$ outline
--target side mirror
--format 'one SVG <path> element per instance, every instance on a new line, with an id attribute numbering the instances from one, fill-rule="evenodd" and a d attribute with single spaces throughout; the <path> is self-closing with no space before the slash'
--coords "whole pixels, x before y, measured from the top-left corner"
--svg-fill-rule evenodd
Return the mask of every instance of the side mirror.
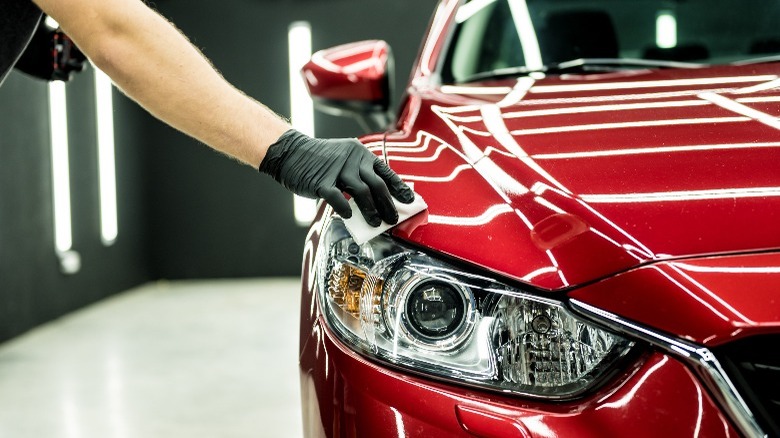
<path id="1" fill-rule="evenodd" d="M 391 49 L 385 41 L 377 40 L 370 40 L 340 46 L 316 52 L 302 70 L 304 80 L 317 108 L 324 112 L 334 115 L 355 117 L 366 131 L 381 131 L 388 127 L 391 120 L 389 112 L 390 100 L 394 69 Z"/>

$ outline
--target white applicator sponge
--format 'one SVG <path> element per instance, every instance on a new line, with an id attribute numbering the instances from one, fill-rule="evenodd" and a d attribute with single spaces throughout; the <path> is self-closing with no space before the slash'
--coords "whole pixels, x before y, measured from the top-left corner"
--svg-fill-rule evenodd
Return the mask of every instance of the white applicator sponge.
<path id="1" fill-rule="evenodd" d="M 405 204 L 393 198 L 394 204 L 398 212 L 399 218 L 398 223 L 394 225 L 388 224 L 383 221 L 378 227 L 371 227 L 365 220 L 359 210 L 353 198 L 349 200 L 349 204 L 352 210 L 352 217 L 348 219 L 344 219 L 344 224 L 357 244 L 363 244 L 387 230 L 394 227 L 428 208 L 427 204 L 419 194 L 415 193 L 415 198 L 413 202 L 409 204 Z"/>

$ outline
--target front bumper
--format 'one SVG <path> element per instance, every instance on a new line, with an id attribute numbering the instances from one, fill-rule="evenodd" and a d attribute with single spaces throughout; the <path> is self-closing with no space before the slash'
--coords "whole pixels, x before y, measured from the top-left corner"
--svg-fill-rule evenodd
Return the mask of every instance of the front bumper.
<path id="1" fill-rule="evenodd" d="M 345 347 L 325 326 L 321 318 L 316 318 L 303 340 L 300 367 L 304 432 L 307 437 L 374 437 L 378 438 L 447 437 L 478 437 L 492 438 L 577 436 L 582 437 L 691 437 L 695 436 L 722 437 L 739 435 L 689 368 L 673 357 L 657 351 L 645 355 L 635 367 L 594 394 L 574 401 L 546 403 L 433 381 L 410 375 L 373 363 Z"/>

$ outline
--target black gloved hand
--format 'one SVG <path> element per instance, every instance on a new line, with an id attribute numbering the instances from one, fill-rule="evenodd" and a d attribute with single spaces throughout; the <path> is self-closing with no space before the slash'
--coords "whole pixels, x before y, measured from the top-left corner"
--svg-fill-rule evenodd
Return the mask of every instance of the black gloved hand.
<path id="1" fill-rule="evenodd" d="M 414 193 L 386 164 L 355 139 L 314 139 L 292 129 L 284 133 L 268 150 L 266 156 L 259 167 L 259 171 L 270 175 L 287 189 L 301 196 L 312 198 L 322 197 L 343 218 L 351 218 L 351 210 L 342 192 L 346 192 L 354 198 L 365 220 L 372 226 L 379 226 L 382 220 L 390 224 L 395 224 L 398 220 L 398 215 L 391 199 L 391 195 L 403 203 L 411 203 L 414 199 Z"/>

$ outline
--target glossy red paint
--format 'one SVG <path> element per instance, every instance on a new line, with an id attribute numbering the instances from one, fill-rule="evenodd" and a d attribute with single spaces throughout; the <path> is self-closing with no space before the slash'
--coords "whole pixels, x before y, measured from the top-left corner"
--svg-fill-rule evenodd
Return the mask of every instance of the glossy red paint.
<path id="1" fill-rule="evenodd" d="M 745 92 L 745 88 L 777 79 L 775 65 L 679 70 L 660 70 L 593 76 L 552 77 L 523 84 L 514 80 L 485 83 L 467 87 L 413 88 L 400 126 L 413 127 L 387 135 L 389 165 L 408 180 L 428 202 L 431 221 L 410 234 L 398 232 L 398 236 L 544 289 L 561 289 L 588 282 L 649 262 L 676 257 L 780 249 L 780 233 L 771 231 L 780 218 L 780 174 L 772 163 L 780 162 L 780 124 L 759 118 L 752 110 L 774 117 L 780 115 L 780 95 L 777 91 Z M 457 193 L 459 202 L 451 202 L 451 193 Z M 550 226 L 564 216 L 568 222 Z M 540 232 L 546 235 L 546 244 L 539 241 Z M 568 227 L 578 223 L 575 235 Z"/>
<path id="2" fill-rule="evenodd" d="M 657 263 L 628 272 L 571 292 L 571 297 L 629 319 L 707 346 L 716 346 L 745 336 L 780 332 L 780 253 L 764 253 L 733 256 L 712 257 Z"/>
<path id="3" fill-rule="evenodd" d="M 310 61 L 303 67 L 302 72 L 306 84 L 311 95 L 316 98 L 337 101 L 349 101 L 373 103 L 383 101 L 387 98 L 387 64 L 390 54 L 388 45 L 383 41 L 370 40 L 340 46 L 315 53 Z"/>
<path id="4" fill-rule="evenodd" d="M 780 333 L 780 234 L 775 229 L 780 220 L 780 84 L 778 64 L 632 71 L 487 81 L 455 87 L 439 85 L 435 72 L 458 1 L 444 0 L 439 3 L 393 129 L 384 136 L 375 135 L 361 139 L 424 197 L 430 210 L 393 229 L 393 235 L 434 253 L 444 254 L 528 286 L 529 292 L 578 300 L 655 330 L 711 348 L 754 333 Z M 369 361 L 336 339 L 324 322 L 315 295 L 313 266 L 323 219 L 332 212 L 322 206 L 305 244 L 301 317 L 301 383 L 306 436 L 439 437 L 738 436 L 699 378 L 674 357 L 651 351 L 592 395 L 568 402 L 544 402 L 441 383 Z M 347 75 L 316 66 L 324 87 L 313 95 L 329 99 L 375 99 L 380 89 L 350 85 Z M 353 63 L 341 48 L 330 62 L 344 66 Z M 374 57 L 366 47 L 354 51 L 365 60 Z"/>
<path id="5" fill-rule="evenodd" d="M 538 402 L 439 383 L 401 373 L 368 361 L 343 346 L 318 319 L 311 328 L 301 356 L 302 397 L 304 401 L 304 421 L 308 437 L 374 437 L 378 438 L 445 437 L 521 438 L 526 437 L 594 437 L 625 436 L 628 430 L 633 437 L 724 437 L 737 436 L 736 432 L 719 411 L 707 392 L 687 368 L 669 356 L 653 353 L 610 385 L 585 399 L 556 403 Z"/>

